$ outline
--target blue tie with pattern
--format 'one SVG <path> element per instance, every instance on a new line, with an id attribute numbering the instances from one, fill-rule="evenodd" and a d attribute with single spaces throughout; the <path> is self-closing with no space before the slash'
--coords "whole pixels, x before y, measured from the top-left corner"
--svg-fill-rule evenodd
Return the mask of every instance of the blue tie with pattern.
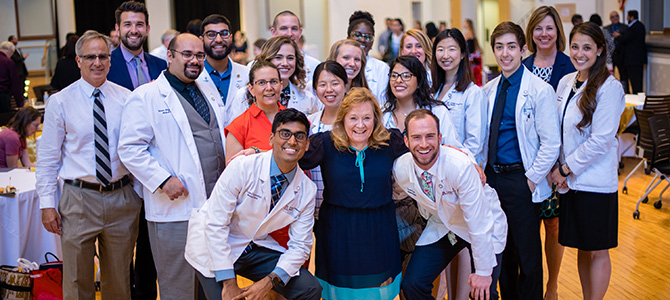
<path id="1" fill-rule="evenodd" d="M 281 195 L 282 187 L 283 183 L 287 181 L 287 178 L 282 174 L 278 174 L 280 175 L 271 176 L 271 193 L 272 197 L 271 201 L 270 210 L 271 212 L 272 210 L 281 197 Z"/>
<path id="2" fill-rule="evenodd" d="M 210 124 L 210 116 L 209 109 L 208 105 L 206 101 L 201 95 L 197 89 L 196 83 L 192 83 L 187 85 L 187 89 L 191 98 L 193 99 L 194 106 L 199 115 L 204 119 L 206 123 Z"/>

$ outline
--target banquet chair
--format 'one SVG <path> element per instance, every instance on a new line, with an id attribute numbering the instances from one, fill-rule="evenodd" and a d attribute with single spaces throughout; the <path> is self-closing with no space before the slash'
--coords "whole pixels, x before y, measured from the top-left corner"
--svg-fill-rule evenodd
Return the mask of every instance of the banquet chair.
<path id="1" fill-rule="evenodd" d="M 664 114 L 670 114 L 670 95 L 646 95 L 645 98 L 643 109 L 648 109 L 653 110 L 655 115 Z M 635 135 L 634 140 L 638 138 L 640 129 L 636 120 L 635 122 L 623 130 L 620 134 L 631 134 Z M 624 164 L 622 158 L 623 154 L 627 152 L 633 145 L 629 145 L 628 147 L 620 151 L 619 158 L 619 169 L 624 169 Z M 645 170 L 645 174 L 649 174 L 650 170 Z"/>
<path id="2" fill-rule="evenodd" d="M 654 177 L 647 187 L 643 196 L 637 201 L 636 208 L 633 214 L 634 219 L 639 219 L 640 214 L 639 210 L 639 206 L 658 185 L 663 181 L 667 182 L 666 188 L 662 191 L 658 201 L 653 204 L 655 208 L 660 209 L 662 205 L 661 198 L 664 191 L 670 184 L 670 180 L 666 174 L 670 174 L 670 122 L 669 115 L 658 115 L 652 116 L 647 119 L 648 126 L 645 128 L 641 125 L 641 135 L 645 130 L 649 130 L 652 137 L 652 150 L 649 159 L 650 169 L 655 173 Z M 642 123 L 642 118 L 638 121 Z"/>
<path id="3" fill-rule="evenodd" d="M 653 151 L 653 143 L 649 126 L 648 119 L 654 116 L 654 112 L 652 110 L 635 108 L 634 111 L 640 130 L 637 139 L 637 150 L 641 155 L 642 159 L 625 178 L 621 192 L 624 194 L 628 194 L 627 184 L 628 180 L 632 177 L 640 166 L 644 165 L 645 173 L 650 174 L 650 168 L 648 168 L 648 161 L 651 160 L 651 156 Z"/>

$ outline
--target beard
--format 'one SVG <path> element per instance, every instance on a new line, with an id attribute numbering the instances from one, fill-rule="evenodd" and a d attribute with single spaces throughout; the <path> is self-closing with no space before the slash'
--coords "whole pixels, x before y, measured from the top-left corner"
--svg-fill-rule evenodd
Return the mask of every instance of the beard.
<path id="1" fill-rule="evenodd" d="M 204 46 L 204 50 L 208 57 L 210 57 L 215 60 L 221 60 L 227 58 L 232 49 L 232 47 L 225 43 L 221 43 L 224 48 L 222 53 L 217 53 L 215 54 L 212 48 L 212 44 L 211 43 L 209 44 L 205 44 Z"/>
<path id="2" fill-rule="evenodd" d="M 184 67 L 184 76 L 190 79 L 194 79 L 193 80 L 197 79 L 202 71 L 202 65 L 188 64 L 187 63 Z M 196 66 L 198 67 L 198 71 L 196 72 L 191 71 L 186 68 L 189 66 Z"/>
<path id="3" fill-rule="evenodd" d="M 128 38 L 129 33 L 125 35 L 121 36 L 120 37 L 121 41 L 126 48 L 132 51 L 135 51 L 141 49 L 146 39 L 146 36 L 141 36 L 140 34 L 140 38 L 138 40 L 137 44 L 131 44 L 131 43 Z"/>

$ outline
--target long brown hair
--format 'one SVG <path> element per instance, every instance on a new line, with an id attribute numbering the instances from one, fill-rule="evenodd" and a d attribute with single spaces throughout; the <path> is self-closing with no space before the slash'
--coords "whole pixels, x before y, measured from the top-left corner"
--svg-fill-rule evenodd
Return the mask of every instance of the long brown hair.
<path id="1" fill-rule="evenodd" d="M 339 53 L 340 49 L 342 45 L 348 45 L 353 46 L 361 50 L 361 68 L 358 75 L 351 80 L 351 87 L 360 87 L 369 88 L 367 81 L 365 77 L 365 70 L 367 59 L 365 52 L 361 47 L 361 45 L 358 41 L 351 39 L 345 39 L 336 42 L 332 45 L 329 53 L 328 60 L 337 61 L 337 57 Z"/>
<path id="2" fill-rule="evenodd" d="M 388 146 L 387 142 L 390 138 L 390 134 L 386 128 L 382 125 L 382 113 L 377 100 L 367 88 L 353 87 L 346 95 L 341 104 L 331 131 L 330 135 L 337 150 L 341 152 L 347 151 L 351 151 L 350 147 L 349 138 L 344 127 L 344 120 L 347 114 L 357 105 L 369 102 L 373 109 L 374 119 L 374 129 L 368 141 L 368 147 L 374 149 L 378 149 L 382 146 Z"/>
<path id="3" fill-rule="evenodd" d="M 596 98 L 598 90 L 610 75 L 606 66 L 607 54 L 606 41 L 603 33 L 599 26 L 592 22 L 586 22 L 572 29 L 570 36 L 570 43 L 576 33 L 582 34 L 590 37 L 595 43 L 598 49 L 601 49 L 601 54 L 597 56 L 596 60 L 589 70 L 586 84 L 583 90 L 582 96 L 577 105 L 583 116 L 581 121 L 576 126 L 581 132 L 583 128 L 591 125 L 593 115 L 597 105 L 597 100 Z"/>
<path id="4" fill-rule="evenodd" d="M 304 68 L 304 57 L 300 51 L 296 43 L 287 36 L 275 36 L 266 41 L 261 48 L 261 51 L 256 58 L 257 61 L 263 60 L 271 62 L 280 50 L 283 45 L 288 44 L 292 46 L 295 52 L 296 61 L 294 73 L 289 78 L 290 82 L 300 89 L 304 89 L 306 85 L 306 72 Z"/>
<path id="5" fill-rule="evenodd" d="M 30 106 L 24 106 L 10 119 L 7 125 L 7 128 L 10 128 L 19 135 L 20 139 L 26 140 L 27 136 L 26 127 L 41 116 L 41 113 L 36 109 Z"/>

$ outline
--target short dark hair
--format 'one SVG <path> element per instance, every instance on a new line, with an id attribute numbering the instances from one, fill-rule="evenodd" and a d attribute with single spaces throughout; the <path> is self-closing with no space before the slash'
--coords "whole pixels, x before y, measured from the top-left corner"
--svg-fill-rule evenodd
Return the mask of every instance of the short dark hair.
<path id="1" fill-rule="evenodd" d="M 514 34 L 520 47 L 522 47 L 526 44 L 525 35 L 523 29 L 518 25 L 514 23 L 509 21 L 505 21 L 497 25 L 491 35 L 490 42 L 492 48 L 496 47 L 495 46 L 496 39 L 508 33 Z"/>
<path id="2" fill-rule="evenodd" d="M 406 117 L 404 122 L 405 130 L 405 135 L 409 135 L 408 130 L 408 125 L 411 120 L 416 119 L 422 119 L 427 117 L 431 117 L 435 120 L 437 128 L 437 132 L 440 133 L 440 121 L 438 117 L 430 110 L 422 108 L 413 111 L 409 114 Z"/>
<path id="3" fill-rule="evenodd" d="M 280 16 L 291 16 L 296 17 L 297 21 L 298 19 L 299 27 L 302 28 L 302 24 L 299 17 L 296 14 L 289 10 L 284 10 L 276 15 L 273 20 L 272 28 L 275 28 L 276 30 L 277 22 L 277 18 Z"/>
<path id="4" fill-rule="evenodd" d="M 318 65 L 314 71 L 313 80 L 313 89 L 316 91 L 318 84 L 318 79 L 321 73 L 324 71 L 328 72 L 343 80 L 345 86 L 348 82 L 348 79 L 345 68 L 335 61 L 331 60 L 327 60 Z"/>
<path id="5" fill-rule="evenodd" d="M 403 31 L 404 31 L 404 24 L 400 18 L 396 18 L 392 20 L 394 21 L 398 21 L 401 26 Z"/>
<path id="6" fill-rule="evenodd" d="M 187 28 L 186 32 L 193 34 L 197 36 L 201 36 L 202 34 L 201 29 L 201 25 L 203 21 L 200 19 L 192 19 L 194 20 L 190 20 L 187 24 Z"/>
<path id="7" fill-rule="evenodd" d="M 27 134 L 25 129 L 28 125 L 39 117 L 41 117 L 41 113 L 36 109 L 31 106 L 24 106 L 10 119 L 7 125 L 7 128 L 11 128 L 18 134 L 21 139 L 27 139 Z"/>
<path id="8" fill-rule="evenodd" d="M 8 41 L 12 41 L 14 37 L 14 35 L 10 35 L 7 40 Z"/>
<path id="9" fill-rule="evenodd" d="M 356 11 L 349 17 L 349 25 L 347 31 L 347 36 L 350 36 L 353 31 L 355 27 L 362 23 L 368 26 L 374 35 L 375 31 L 374 27 L 375 23 L 373 17 L 369 12 L 365 11 Z M 385 19 L 390 21 L 390 18 Z"/>
<path id="10" fill-rule="evenodd" d="M 275 116 L 272 125 L 272 133 L 275 133 L 277 128 L 281 125 L 286 123 L 293 122 L 297 122 L 303 124 L 305 127 L 305 132 L 307 133 L 309 132 L 310 124 L 305 114 L 293 108 L 288 108 L 278 112 Z"/>
<path id="11" fill-rule="evenodd" d="M 146 24 L 149 24 L 149 20 L 148 11 L 143 3 L 138 2 L 134 1 L 126 1 L 121 4 L 115 11 L 116 24 L 120 26 L 121 18 L 121 14 L 124 12 L 128 12 L 143 13 L 145 16 L 145 20 Z"/>
<path id="12" fill-rule="evenodd" d="M 632 17 L 637 20 L 639 17 L 638 11 L 636 10 L 629 10 L 627 14 L 628 16 Z"/>
<path id="13" fill-rule="evenodd" d="M 571 18 L 571 22 L 573 25 L 580 20 L 584 21 L 583 20 L 583 18 L 581 14 L 574 14 Z"/>
<path id="14" fill-rule="evenodd" d="M 597 14 L 592 14 L 589 19 L 589 22 L 592 22 L 599 26 L 602 26 L 603 23 L 601 17 Z"/>
<path id="15" fill-rule="evenodd" d="M 230 22 L 225 16 L 218 14 L 212 14 L 208 16 L 207 16 L 202 22 L 200 26 L 200 35 L 204 34 L 206 26 L 212 24 L 218 24 L 222 23 L 227 25 L 230 31 L 231 30 L 232 30 Z"/>

